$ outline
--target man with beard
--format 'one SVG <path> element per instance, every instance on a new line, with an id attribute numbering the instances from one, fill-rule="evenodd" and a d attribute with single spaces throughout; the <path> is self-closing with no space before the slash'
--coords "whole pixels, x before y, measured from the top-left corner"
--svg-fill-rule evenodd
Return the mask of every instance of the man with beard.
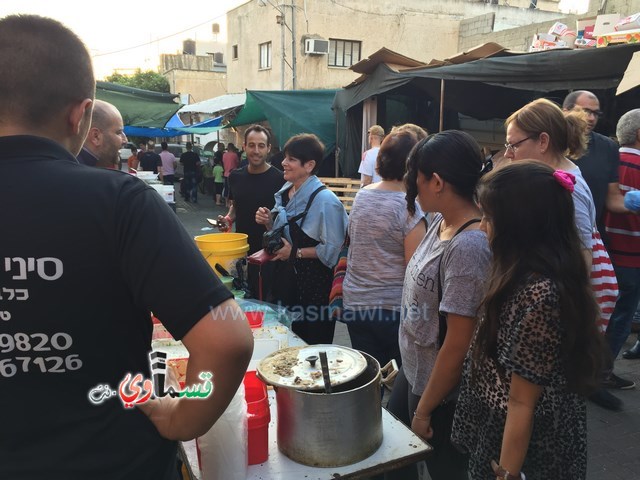
<path id="1" fill-rule="evenodd" d="M 117 169 L 120 161 L 119 155 L 119 151 L 128 140 L 124 132 L 122 116 L 115 106 L 105 101 L 95 100 L 90 129 L 82 149 L 77 158 L 80 163 L 90 166 L 95 166 L 104 168 Z"/>
<path id="2" fill-rule="evenodd" d="M 262 238 L 266 228 L 255 222 L 255 215 L 258 208 L 263 207 L 273 208 L 275 202 L 274 195 L 285 183 L 282 171 L 273 167 L 266 161 L 271 147 L 271 136 L 269 131 L 261 125 L 254 125 L 245 130 L 244 149 L 247 154 L 248 166 L 232 171 L 229 177 L 229 197 L 230 203 L 229 210 L 226 216 L 219 216 L 218 220 L 221 230 L 230 231 L 232 223 L 236 222 L 236 232 L 247 234 L 249 243 L 249 256 L 262 248 Z M 259 267 L 254 265 L 248 265 L 249 287 L 257 298 L 259 289 L 258 283 Z M 262 297 L 266 298 L 269 291 L 270 277 L 272 265 L 266 264 L 262 266 L 263 286 Z"/>

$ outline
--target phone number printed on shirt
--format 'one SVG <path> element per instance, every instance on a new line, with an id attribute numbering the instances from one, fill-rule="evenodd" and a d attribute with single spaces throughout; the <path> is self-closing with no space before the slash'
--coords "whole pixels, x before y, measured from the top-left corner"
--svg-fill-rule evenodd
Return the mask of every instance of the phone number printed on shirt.
<path id="1" fill-rule="evenodd" d="M 72 371 L 79 370 L 82 366 L 82 362 L 77 354 L 73 354 L 65 357 L 54 356 L 46 357 L 18 357 L 0 360 L 0 376 L 8 378 L 13 376 L 20 371 L 26 373 L 36 371 L 43 373 L 64 373 L 68 371 Z"/>
<path id="2" fill-rule="evenodd" d="M 43 373 L 63 373 L 77 370 L 82 367 L 82 362 L 77 354 L 72 354 L 64 357 L 58 356 L 35 357 L 21 356 L 0 360 L 0 377 L 12 377 L 20 371 L 25 373 L 36 371 Z M 21 352 L 43 352 L 68 350 L 72 346 L 73 340 L 69 334 L 61 332 L 55 333 L 51 337 L 43 333 L 36 333 L 28 334 L 20 332 L 14 334 L 0 333 L 0 353 Z"/>

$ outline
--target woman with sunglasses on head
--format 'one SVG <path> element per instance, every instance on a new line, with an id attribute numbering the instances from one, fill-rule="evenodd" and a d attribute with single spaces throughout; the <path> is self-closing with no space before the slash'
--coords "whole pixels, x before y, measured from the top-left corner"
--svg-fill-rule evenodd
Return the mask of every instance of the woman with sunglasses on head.
<path id="1" fill-rule="evenodd" d="M 483 302 L 482 316 L 465 362 L 462 386 L 454 421 L 452 441 L 470 453 L 469 472 L 471 480 L 510 480 L 523 479 L 534 480 L 564 479 L 579 480 L 586 478 L 587 448 L 586 402 L 584 396 L 598 385 L 604 343 L 595 326 L 599 311 L 588 279 L 587 268 L 582 252 L 583 246 L 574 222 L 574 176 L 536 161 L 522 161 L 505 166 L 483 177 L 478 187 L 478 197 L 483 216 L 481 227 L 487 233 L 493 256 L 487 294 Z"/>
<path id="2" fill-rule="evenodd" d="M 388 408 L 393 413 L 411 426 L 412 430 L 433 445 L 435 451 L 425 460 L 432 480 L 467 480 L 467 457 L 459 452 L 449 441 L 463 361 L 476 324 L 476 316 L 482 298 L 490 259 L 489 247 L 485 233 L 479 230 L 481 214 L 474 200 L 474 192 L 481 173 L 483 158 L 479 146 L 471 136 L 463 132 L 452 130 L 429 136 L 416 145 L 409 156 L 405 180 L 407 208 L 413 213 L 416 197 L 423 211 L 437 212 L 407 266 L 404 281 L 399 339 L 402 367 L 395 381 Z M 385 478 L 417 479 L 417 469 L 412 466 L 389 474 Z"/>

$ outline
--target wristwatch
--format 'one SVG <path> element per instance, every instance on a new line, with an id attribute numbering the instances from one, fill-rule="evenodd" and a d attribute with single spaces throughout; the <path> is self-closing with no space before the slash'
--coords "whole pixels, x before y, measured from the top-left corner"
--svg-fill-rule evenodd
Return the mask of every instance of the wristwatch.
<path id="1" fill-rule="evenodd" d="M 299 248 L 298 247 L 296 255 L 297 259 L 302 259 L 303 257 L 302 250 L 303 249 Z"/>

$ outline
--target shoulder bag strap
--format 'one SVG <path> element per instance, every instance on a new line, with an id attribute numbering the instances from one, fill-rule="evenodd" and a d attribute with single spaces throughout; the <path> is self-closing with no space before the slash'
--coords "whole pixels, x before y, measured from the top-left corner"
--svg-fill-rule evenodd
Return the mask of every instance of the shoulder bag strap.
<path id="1" fill-rule="evenodd" d="M 442 274 L 441 269 L 442 259 L 448 251 L 448 247 L 455 236 L 466 229 L 471 224 L 480 222 L 482 220 L 475 218 L 468 221 L 457 230 L 443 251 L 439 259 L 438 268 L 438 309 L 439 325 L 438 344 L 438 348 L 441 348 L 445 339 L 447 331 L 447 317 L 440 312 L 440 305 L 443 296 L 442 289 Z"/>
<path id="2" fill-rule="evenodd" d="M 301 213 L 287 220 L 289 225 L 290 225 L 297 221 L 297 220 L 302 219 L 299 227 L 301 229 L 307 214 L 315 198 L 320 191 L 326 189 L 326 185 L 322 185 L 315 190 L 310 196 L 304 211 Z M 289 261 L 294 262 L 297 250 L 295 243 L 295 240 L 291 234 L 292 239 L 292 246 Z M 291 232 L 291 227 L 290 229 L 290 234 Z"/>

